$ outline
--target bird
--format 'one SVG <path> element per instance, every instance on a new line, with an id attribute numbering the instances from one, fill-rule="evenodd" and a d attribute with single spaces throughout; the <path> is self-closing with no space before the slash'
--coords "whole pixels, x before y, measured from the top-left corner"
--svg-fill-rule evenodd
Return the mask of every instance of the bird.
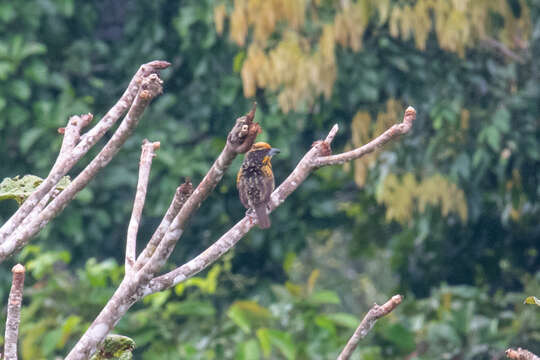
<path id="1" fill-rule="evenodd" d="M 237 176 L 237 188 L 239 192 L 240 201 L 248 210 L 246 214 L 249 216 L 250 211 L 254 211 L 260 228 L 263 229 L 269 228 L 271 224 L 267 209 L 271 194 L 274 190 L 275 184 L 271 161 L 272 156 L 277 154 L 281 151 L 276 148 L 272 148 L 268 143 L 262 142 L 256 142 L 246 154 Z"/>

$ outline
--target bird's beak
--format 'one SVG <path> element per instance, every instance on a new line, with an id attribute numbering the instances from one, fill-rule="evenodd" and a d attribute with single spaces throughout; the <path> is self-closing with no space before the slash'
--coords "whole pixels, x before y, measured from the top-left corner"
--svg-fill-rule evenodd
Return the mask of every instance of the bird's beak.
<path id="1" fill-rule="evenodd" d="M 272 149 L 268 152 L 268 156 L 272 156 L 276 155 L 280 153 L 280 149 L 276 148 L 270 148 Z"/>

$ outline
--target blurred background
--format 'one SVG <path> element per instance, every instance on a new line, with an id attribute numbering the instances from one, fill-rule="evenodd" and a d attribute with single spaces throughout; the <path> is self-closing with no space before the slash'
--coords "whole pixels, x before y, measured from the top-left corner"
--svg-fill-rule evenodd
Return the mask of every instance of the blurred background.
<path id="1" fill-rule="evenodd" d="M 135 359 L 335 359 L 369 307 L 400 292 L 406 302 L 378 324 L 352 357 L 358 359 L 502 359 L 508 346 L 521 346 L 540 354 L 540 307 L 522 304 L 527 295 L 540 297 L 540 0 L 473 1 L 469 0 L 162 0 L 148 1 L 0 0 L 0 179 L 31 173 L 45 178 L 60 148 L 61 137 L 57 132 L 72 114 L 91 112 L 99 119 L 117 100 L 140 65 L 156 58 L 170 61 L 173 67 L 163 72 L 164 94 L 154 101 L 120 153 L 39 236 L 0 269 L 2 303 L 6 306 L 12 264 L 22 262 L 28 270 L 21 326 L 21 359 L 50 359 L 65 355 L 106 302 L 122 278 L 125 237 L 136 185 L 142 138 L 162 142 L 153 166 L 138 244 L 140 249 L 158 224 L 178 184 L 188 175 L 197 185 L 219 153 L 236 118 L 246 113 L 255 99 L 258 104 L 256 119 L 265 131 L 258 138 L 282 150 L 273 162 L 277 184 L 284 180 L 314 140 L 323 138 L 334 123 L 341 125 L 333 152 L 345 151 L 364 144 L 401 119 L 407 106 L 415 106 L 418 115 L 412 133 L 355 162 L 317 170 L 271 217 L 273 226 L 267 231 L 255 229 L 220 261 L 197 277 L 135 305 L 114 330 L 137 341 Z M 240 157 L 191 221 L 167 266 L 169 270 L 199 254 L 245 214 L 234 185 Z M 15 201 L 0 202 L 0 223 L 17 209 Z M 91 158 L 91 153 L 72 171 L 75 176 Z"/>

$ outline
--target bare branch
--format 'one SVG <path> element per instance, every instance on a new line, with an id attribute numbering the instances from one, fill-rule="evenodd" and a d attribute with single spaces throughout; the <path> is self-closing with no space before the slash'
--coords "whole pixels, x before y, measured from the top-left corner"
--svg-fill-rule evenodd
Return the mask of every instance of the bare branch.
<path id="1" fill-rule="evenodd" d="M 101 120 L 101 121 L 79 139 L 78 143 L 73 149 L 71 143 L 73 138 L 69 138 L 69 145 L 62 145 L 71 150 L 68 156 L 62 156 L 68 151 L 62 152 L 61 150 L 59 157 L 61 161 L 57 160 L 57 162 L 47 177 L 40 185 L 0 229 L 0 244 L 4 242 L 15 230 L 39 202 L 60 180 L 103 136 L 128 109 L 130 107 L 139 91 L 143 78 L 154 72 L 169 66 L 170 64 L 164 61 L 155 61 L 142 65 L 134 76 L 126 90 L 120 99 Z M 83 115 L 83 122 L 78 124 L 82 127 L 86 121 L 92 121 Z"/>
<path id="2" fill-rule="evenodd" d="M 153 158 L 155 155 L 155 150 L 159 149 L 160 143 L 158 142 L 151 143 L 146 139 L 144 139 L 142 147 L 137 188 L 126 238 L 125 271 L 126 275 L 130 274 L 136 258 L 136 240 L 146 196 L 151 167 Z"/>
<path id="3" fill-rule="evenodd" d="M 144 278 L 144 281 L 149 281 L 165 263 L 170 255 L 181 235 L 187 222 L 191 216 L 214 189 L 216 185 L 220 182 L 224 174 L 234 159 L 239 153 L 246 152 L 250 149 L 253 144 L 256 137 L 260 132 L 260 128 L 259 124 L 253 122 L 256 108 L 255 104 L 248 114 L 237 119 L 235 125 L 227 137 L 227 142 L 223 150 L 201 182 L 186 201 L 170 225 L 150 260 L 141 269 L 138 275 Z"/>
<path id="4" fill-rule="evenodd" d="M 165 274 L 152 279 L 144 289 L 144 295 L 164 290 L 186 280 L 204 269 L 217 260 L 234 246 L 256 223 L 256 219 L 246 216 L 203 252 L 185 264 Z M 289 176 L 271 195 L 270 211 L 274 210 L 283 203 L 288 196 L 298 188 L 311 172 L 322 166 L 340 163 L 341 159 L 335 163 L 332 156 L 328 156 L 331 151 L 330 146 L 338 130 L 338 126 L 335 124 L 324 141 L 316 141 Z M 406 111 L 403 123 L 394 126 L 378 137 L 362 147 L 336 156 L 346 155 L 343 161 L 348 161 L 362 156 L 372 151 L 364 151 L 354 155 L 355 150 L 368 149 L 379 147 L 396 137 L 407 132 L 411 129 L 416 113 L 411 106 Z M 318 161 L 324 159 L 326 161 Z"/>
<path id="5" fill-rule="evenodd" d="M 254 115 L 254 109 L 247 115 L 236 120 L 235 126 L 228 136 L 226 146 L 195 191 L 189 196 L 191 187 L 187 188 L 184 205 L 175 205 L 175 201 L 180 198 L 179 189 L 166 215 L 147 246 L 137 260 L 134 268 L 138 271 L 132 276 L 126 276 L 115 293 L 76 345 L 67 356 L 66 360 L 84 360 L 95 351 L 98 345 L 119 320 L 136 301 L 149 294 L 164 290 L 186 280 L 209 266 L 230 249 L 256 224 L 256 220 L 246 216 L 206 250 L 192 260 L 170 272 L 157 277 L 154 276 L 167 260 L 181 235 L 189 218 L 218 183 L 236 155 L 240 152 L 249 150 L 260 130 L 259 125 L 252 122 Z M 315 142 L 290 175 L 271 195 L 270 212 L 275 209 L 316 169 L 321 166 L 332 164 L 333 162 L 318 163 L 317 160 L 330 157 L 331 151 L 330 145 L 338 129 L 335 125 L 325 140 Z M 407 125 L 394 127 L 367 145 L 372 146 L 381 146 L 392 139 L 410 130 L 414 116 L 406 116 Z M 368 152 L 364 151 L 357 158 Z M 410 108 L 406 112 L 410 114 Z"/>
<path id="6" fill-rule="evenodd" d="M 96 349 L 99 344 L 118 321 L 137 300 L 141 299 L 144 295 L 143 291 L 148 283 L 169 257 L 182 232 L 182 228 L 192 214 L 215 187 L 236 155 L 250 149 L 260 129 L 259 125 L 253 122 L 255 111 L 255 105 L 250 112 L 245 116 L 238 118 L 235 125 L 229 134 L 226 146 L 196 190 L 191 194 L 192 184 L 188 181 L 180 187 L 179 204 L 175 204 L 176 196 L 170 209 L 170 214 L 178 212 L 166 230 L 160 225 L 149 244 L 134 266 L 138 271 L 132 276 L 126 276 L 112 297 L 68 355 L 65 360 L 72 360 L 87 359 Z M 169 220 L 164 218 L 161 224 L 169 224 Z M 151 249 L 157 245 L 157 249 Z"/>
<path id="7" fill-rule="evenodd" d="M 406 134 L 411 128 L 416 116 L 416 110 L 410 106 L 406 110 L 402 123 L 393 125 L 393 126 L 375 139 L 368 143 L 358 148 L 341 154 L 317 158 L 313 166 L 318 167 L 328 165 L 342 164 L 345 162 L 353 160 L 372 152 L 386 144 L 386 143 L 400 135 Z"/>
<path id="8" fill-rule="evenodd" d="M 169 226 L 193 191 L 193 187 L 189 178 L 184 183 L 177 188 L 172 201 L 166 213 L 157 229 L 155 231 L 150 240 L 139 256 L 135 265 L 135 269 L 138 270 L 144 266 L 152 256 L 167 230 Z"/>
<path id="9" fill-rule="evenodd" d="M 66 207 L 79 191 L 83 189 L 98 172 L 100 170 L 108 164 L 134 130 L 144 111 L 154 97 L 158 96 L 162 91 L 162 82 L 158 75 L 152 73 L 143 79 L 140 90 L 135 99 L 129 111 L 111 138 L 99 153 L 81 173 L 50 203 L 46 207 L 40 214 L 31 219 L 26 219 L 24 226 L 19 227 L 4 243 L 0 244 L 0 261 L 4 260 L 14 252 L 22 247 L 40 230 L 53 218 Z"/>
<path id="10" fill-rule="evenodd" d="M 402 301 L 402 295 L 395 295 L 384 304 L 380 306 L 376 304 L 369 310 L 354 333 L 337 359 L 338 360 L 348 360 L 356 348 L 360 340 L 366 336 L 372 328 L 377 320 L 382 317 L 385 316 L 395 309 Z"/>
<path id="11" fill-rule="evenodd" d="M 17 347 L 20 318 L 20 311 L 22 302 L 25 273 L 24 265 L 18 264 L 12 268 L 12 285 L 9 296 L 7 314 L 5 334 L 4 355 L 4 360 L 17 360 Z"/>
<path id="12" fill-rule="evenodd" d="M 65 128 L 59 128 L 58 131 L 59 133 L 64 135 L 61 147 L 59 154 L 55 163 L 51 169 L 51 173 L 53 173 L 66 161 L 66 157 L 71 155 L 73 150 L 80 140 L 80 133 L 83 128 L 87 126 L 91 122 L 93 118 L 92 114 L 88 113 L 88 114 L 79 115 L 75 115 L 70 118 Z"/>
<path id="13" fill-rule="evenodd" d="M 525 349 L 519 348 L 515 350 L 510 348 L 506 350 L 506 354 L 507 358 L 514 360 L 540 360 L 540 357 L 539 357 L 533 353 Z"/>

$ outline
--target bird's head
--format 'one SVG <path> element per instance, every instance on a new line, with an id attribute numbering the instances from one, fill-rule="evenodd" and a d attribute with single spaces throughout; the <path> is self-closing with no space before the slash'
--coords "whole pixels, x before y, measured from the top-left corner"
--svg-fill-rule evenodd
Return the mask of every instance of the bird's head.
<path id="1" fill-rule="evenodd" d="M 254 144 L 246 155 L 246 160 L 250 163 L 257 163 L 268 164 L 273 156 L 281 152 L 276 148 L 272 148 L 268 143 L 262 142 L 258 142 Z"/>

